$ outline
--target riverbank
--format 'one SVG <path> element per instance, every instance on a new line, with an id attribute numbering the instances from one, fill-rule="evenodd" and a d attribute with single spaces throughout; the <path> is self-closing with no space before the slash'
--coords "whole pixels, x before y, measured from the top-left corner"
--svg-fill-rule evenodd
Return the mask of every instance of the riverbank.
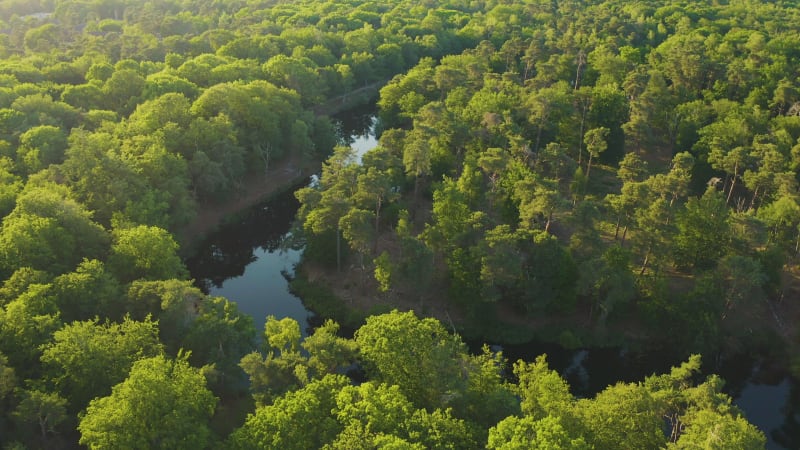
<path id="1" fill-rule="evenodd" d="M 199 205 L 197 215 L 193 221 L 176 231 L 176 238 L 181 245 L 182 253 L 187 256 L 192 253 L 197 243 L 223 225 L 226 220 L 247 209 L 295 186 L 312 175 L 319 172 L 321 165 L 320 161 L 310 163 L 302 161 L 300 157 L 293 156 L 281 161 L 274 163 L 266 175 L 262 173 L 248 175 L 242 182 L 242 188 L 237 195 L 223 202 L 219 202 Z"/>
<path id="2" fill-rule="evenodd" d="M 266 175 L 262 173 L 252 173 L 246 176 L 238 193 L 225 201 L 199 204 L 197 214 L 191 222 L 175 231 L 175 235 L 181 247 L 181 253 L 185 256 L 191 255 L 196 245 L 205 237 L 219 228 L 225 221 L 250 207 L 267 200 L 273 196 L 293 187 L 314 174 L 319 173 L 322 161 L 308 161 L 297 155 L 291 155 L 283 160 L 273 163 Z M 316 116 L 332 116 L 366 104 L 377 98 L 381 87 L 389 80 L 383 80 L 366 85 L 342 95 L 330 99 L 312 109 Z"/>
<path id="3" fill-rule="evenodd" d="M 354 108 L 370 103 L 378 97 L 380 90 L 389 80 L 382 80 L 380 81 L 371 83 L 342 95 L 329 99 L 324 103 L 313 108 L 313 112 L 318 116 L 331 116 L 342 113 Z"/>
<path id="4" fill-rule="evenodd" d="M 297 268 L 290 286 L 294 294 L 301 298 L 306 307 L 325 318 L 331 318 L 352 329 L 358 328 L 368 316 L 397 309 L 403 311 L 413 310 L 421 316 L 435 318 L 468 340 L 488 340 L 493 344 L 515 345 L 533 341 L 541 341 L 556 344 L 565 348 L 606 347 L 624 348 L 635 351 L 651 348 L 674 348 L 673 336 L 654 336 L 633 310 L 602 326 L 593 321 L 586 302 L 581 302 L 573 313 L 562 315 L 526 316 L 505 305 L 488 304 L 480 312 L 469 315 L 448 300 L 444 283 L 433 283 L 424 296 L 414 295 L 412 286 L 398 286 L 386 293 L 380 293 L 371 270 L 364 270 L 354 265 L 340 272 L 310 261 L 303 261 Z M 723 359 L 727 355 L 747 353 L 784 361 L 784 367 L 797 374 L 800 370 L 797 327 L 793 325 L 800 314 L 794 302 L 782 301 L 778 302 L 764 301 L 739 310 L 735 316 L 729 318 L 728 329 L 734 324 L 748 324 L 735 333 L 726 334 L 712 353 Z M 794 295 L 798 292 L 796 283 L 785 287 L 786 294 Z M 773 319 L 774 314 L 785 319 L 779 322 Z"/>

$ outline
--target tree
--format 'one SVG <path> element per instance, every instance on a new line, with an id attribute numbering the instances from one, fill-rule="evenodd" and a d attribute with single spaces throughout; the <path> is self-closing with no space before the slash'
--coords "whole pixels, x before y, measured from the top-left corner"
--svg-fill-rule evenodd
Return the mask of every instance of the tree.
<path id="1" fill-rule="evenodd" d="M 522 450 L 534 448 L 539 449 L 563 449 L 582 450 L 592 448 L 582 437 L 571 436 L 557 417 L 550 416 L 537 420 L 530 416 L 521 418 L 510 416 L 503 420 L 495 426 L 490 428 L 487 449 L 498 450 Z"/>
<path id="2" fill-rule="evenodd" d="M 520 217 L 520 225 L 525 228 L 531 228 L 533 223 L 537 221 L 538 216 L 541 215 L 545 217 L 544 231 L 549 232 L 555 211 L 559 208 L 563 206 L 565 202 L 558 189 L 558 185 L 556 180 L 546 179 L 538 180 L 523 180 L 518 182 L 515 186 L 515 196 L 520 199 L 519 211 Z"/>
<path id="3" fill-rule="evenodd" d="M 14 170 L 12 160 L 7 157 L 0 157 L 0 216 L 5 217 L 14 209 L 17 196 L 23 190 L 23 184 L 21 178 L 13 174 Z M 4 146 L 4 142 L 0 140 L 0 150 Z"/>
<path id="4" fill-rule="evenodd" d="M 359 174 L 356 195 L 356 201 L 363 202 L 364 206 L 374 209 L 375 219 L 374 235 L 376 238 L 373 251 L 377 251 L 377 238 L 379 234 L 380 215 L 384 202 L 390 202 L 396 199 L 397 195 L 393 190 L 395 186 L 392 185 L 392 178 L 389 173 L 385 172 L 373 167 L 369 167 L 366 171 Z"/>
<path id="5" fill-rule="evenodd" d="M 185 278 L 186 270 L 180 258 L 177 254 L 178 245 L 166 230 L 152 226 L 140 225 L 135 227 L 114 230 L 114 240 L 108 262 L 110 268 L 121 281 L 128 282 L 139 279 L 155 280 L 178 279 Z"/>
<path id="6" fill-rule="evenodd" d="M 708 161 L 714 169 L 723 170 L 726 174 L 725 186 L 728 186 L 728 195 L 725 201 L 729 204 L 738 179 L 750 164 L 750 149 L 748 148 L 751 143 L 752 128 L 745 117 L 731 115 L 726 118 L 704 128 L 700 132 L 702 137 L 698 144 L 704 144 L 709 147 Z M 730 178 L 730 184 L 727 183 Z"/>
<path id="7" fill-rule="evenodd" d="M 15 209 L 4 219 L 0 232 L 0 264 L 7 270 L 13 271 L 17 268 L 26 266 L 56 274 L 67 272 L 77 266 L 84 257 L 96 258 L 104 254 L 108 238 L 105 230 L 91 220 L 91 214 L 85 207 L 74 200 L 67 189 L 62 186 L 47 183 L 40 186 L 29 185 L 19 197 Z"/>
<path id="8" fill-rule="evenodd" d="M 785 246 L 789 246 L 793 243 L 794 253 L 797 254 L 800 247 L 800 233 L 798 233 L 798 225 L 800 225 L 800 207 L 795 199 L 789 196 L 783 196 L 773 202 L 758 209 L 757 215 L 770 228 L 770 237 Z"/>
<path id="9" fill-rule="evenodd" d="M 24 390 L 21 395 L 22 399 L 17 407 L 12 414 L 15 419 L 21 424 L 27 424 L 31 423 L 35 424 L 39 432 L 42 443 L 47 442 L 48 434 L 56 433 L 56 427 L 68 418 L 66 410 L 66 400 L 56 393 L 51 393 L 38 390 Z"/>
<path id="10" fill-rule="evenodd" d="M 508 154 L 499 148 L 489 148 L 479 156 L 477 163 L 479 167 L 486 173 L 489 178 L 491 192 L 494 192 L 497 187 L 497 182 L 501 175 L 505 170 L 508 163 Z"/>
<path id="11" fill-rule="evenodd" d="M 541 230 L 530 233 L 523 242 L 527 242 L 526 260 L 521 287 L 522 296 L 517 300 L 517 305 L 522 307 L 529 314 L 542 309 L 553 311 L 570 311 L 575 306 L 576 294 L 577 267 L 572 257 L 567 249 L 559 243 L 555 236 Z"/>
<path id="12" fill-rule="evenodd" d="M 237 365 L 242 357 L 255 346 L 256 329 L 253 324 L 253 317 L 238 310 L 236 303 L 221 297 L 198 296 L 192 301 L 195 311 L 189 312 L 191 303 L 184 301 L 165 309 L 165 313 L 171 312 L 170 321 L 162 315 L 159 322 L 162 329 L 162 336 L 166 335 L 164 328 L 172 328 L 172 333 L 178 336 L 180 342 L 170 342 L 162 338 L 167 345 L 171 345 L 173 352 L 177 352 L 180 347 L 192 352 L 189 359 L 196 366 L 214 365 L 221 381 L 235 382 L 241 378 Z"/>
<path id="13" fill-rule="evenodd" d="M 617 176 L 623 183 L 640 182 L 644 180 L 648 172 L 648 167 L 647 162 L 643 160 L 639 154 L 632 152 L 628 152 L 622 159 L 619 164 L 619 168 L 617 172 Z"/>
<path id="14" fill-rule="evenodd" d="M 80 443 L 92 449 L 103 448 L 159 448 L 170 449 L 203 448 L 210 444 L 211 432 L 207 424 L 214 411 L 217 400 L 207 388 L 205 379 L 198 369 L 192 368 L 186 360 L 186 355 L 180 355 L 174 360 L 161 356 L 140 360 L 134 363 L 127 379 L 113 387 L 111 395 L 92 400 L 78 426 L 78 430 L 81 434 Z"/>
<path id="15" fill-rule="evenodd" d="M 546 359 L 546 355 L 539 355 L 534 362 L 529 363 L 519 360 L 514 365 L 514 374 L 518 377 L 517 392 L 521 399 L 521 410 L 524 415 L 535 420 L 539 420 L 550 417 L 569 419 L 575 400 L 569 390 L 569 385 L 557 372 L 549 368 Z"/>
<path id="16" fill-rule="evenodd" d="M 31 284 L 15 299 L 0 309 L 0 352 L 6 355 L 11 364 L 17 371 L 20 379 L 33 379 L 38 377 L 41 368 L 38 363 L 41 353 L 41 347 L 50 340 L 53 332 L 62 326 L 57 307 L 53 298 L 50 285 L 44 284 Z"/>
<path id="17" fill-rule="evenodd" d="M 586 178 L 588 179 L 593 158 L 597 157 L 608 148 L 607 140 L 609 133 L 609 129 L 605 127 L 600 127 L 598 128 L 594 128 L 587 131 L 584 137 L 584 142 L 586 145 L 587 152 L 589 153 L 589 158 L 587 162 Z"/>
<path id="18" fill-rule="evenodd" d="M 257 405 L 269 405 L 287 392 L 292 391 L 309 382 L 306 366 L 306 359 L 299 353 L 299 347 L 301 335 L 299 324 L 294 319 L 287 317 L 279 320 L 272 316 L 268 316 L 264 328 L 264 344 L 262 353 L 255 351 L 244 356 L 238 364 L 250 378 L 250 388 Z"/>
<path id="19" fill-rule="evenodd" d="M 105 81 L 103 88 L 103 92 L 105 96 L 104 109 L 116 111 L 121 114 L 126 115 L 132 112 L 141 99 L 141 95 L 146 84 L 145 79 L 135 71 L 130 69 L 123 69 L 119 70 L 115 70 L 109 79 Z"/>
<path id="20" fill-rule="evenodd" d="M 587 439 L 597 450 L 625 448 L 660 448 L 667 442 L 662 429 L 663 421 L 659 413 L 661 404 L 644 385 L 619 383 L 605 389 L 592 400 L 585 399 L 578 402 L 577 409 L 583 423 L 588 429 Z"/>
<path id="21" fill-rule="evenodd" d="M 638 228 L 634 241 L 639 250 L 643 255 L 642 266 L 640 271 L 640 275 L 644 274 L 653 257 L 660 257 L 664 256 L 669 242 L 669 238 L 673 232 L 674 224 L 671 224 L 671 210 L 668 202 L 661 198 L 654 198 L 649 204 L 636 210 L 636 221 Z"/>
<path id="22" fill-rule="evenodd" d="M 49 370 L 51 380 L 63 396 L 68 400 L 72 411 L 82 410 L 92 398 L 110 395 L 112 386 L 124 381 L 135 361 L 161 354 L 163 347 L 158 339 L 158 324 L 150 320 L 139 322 L 125 318 L 122 323 L 98 323 L 97 319 L 80 322 L 72 322 L 53 334 L 53 341 L 44 346 L 41 361 Z"/>
<path id="23" fill-rule="evenodd" d="M 630 267 L 630 253 L 621 246 L 614 245 L 606 249 L 602 256 L 587 261 L 581 265 L 579 282 L 581 292 L 593 300 L 589 318 L 593 316 L 595 305 L 600 310 L 599 323 L 604 324 L 608 316 L 615 308 L 625 305 L 636 297 L 637 291 L 634 277 Z"/>
<path id="24" fill-rule="evenodd" d="M 406 138 L 403 150 L 403 163 L 405 167 L 406 173 L 414 177 L 415 182 L 414 187 L 414 198 L 417 200 L 420 181 L 422 177 L 430 173 L 431 169 L 431 164 L 432 154 L 430 143 L 419 133 L 413 133 Z"/>
<path id="25" fill-rule="evenodd" d="M 416 409 L 403 394 L 399 386 L 372 382 L 368 382 L 357 386 L 347 386 L 340 391 L 337 397 L 337 408 L 334 412 L 337 420 L 345 427 L 331 447 L 345 449 L 361 447 L 355 437 L 368 441 L 385 437 L 391 437 L 409 445 L 413 443 L 422 444 L 420 448 L 471 448 L 477 445 L 464 421 L 452 417 L 450 411 L 435 410 L 429 413 L 423 409 Z"/>
<path id="26" fill-rule="evenodd" d="M 349 243 L 353 250 L 357 251 L 359 255 L 360 267 L 364 270 L 364 256 L 369 254 L 370 250 L 376 245 L 374 243 L 377 238 L 375 231 L 372 225 L 376 215 L 371 211 L 364 210 L 356 208 L 351 208 L 340 220 L 339 228 Z"/>
<path id="27" fill-rule="evenodd" d="M 105 269 L 105 265 L 99 260 L 83 260 L 74 271 L 58 276 L 53 281 L 53 294 L 63 318 L 67 322 L 78 320 L 84 320 L 97 316 L 106 318 L 117 319 L 122 316 L 122 291 L 118 281 Z"/>
<path id="28" fill-rule="evenodd" d="M 337 270 L 341 270 L 341 248 L 340 241 L 343 222 L 342 218 L 347 215 L 350 210 L 354 193 L 357 187 L 358 168 L 354 160 L 353 148 L 341 146 L 335 148 L 332 156 L 324 163 L 319 185 L 305 188 L 298 190 L 295 195 L 302 204 L 297 216 L 302 219 L 304 229 L 315 235 L 320 235 L 326 232 L 335 230 L 336 236 L 336 262 Z"/>
<path id="29" fill-rule="evenodd" d="M 296 58 L 283 55 L 276 55 L 267 61 L 262 68 L 267 80 L 277 85 L 291 89 L 301 94 L 302 101 L 306 105 L 312 105 L 321 102 L 324 98 L 327 88 L 321 81 L 316 70 L 316 66 L 312 61 L 307 58 Z"/>
<path id="30" fill-rule="evenodd" d="M 433 248 L 442 250 L 447 254 L 468 243 L 471 232 L 479 228 L 479 216 L 471 211 L 467 197 L 458 187 L 457 182 L 445 177 L 440 187 L 434 191 L 432 210 L 434 224 L 426 229 L 427 241 Z"/>
<path id="31" fill-rule="evenodd" d="M 723 305 L 721 319 L 725 319 L 732 309 L 744 303 L 757 301 L 762 299 L 764 295 L 763 288 L 767 280 L 761 262 L 751 257 L 736 255 L 728 255 L 720 260 L 714 276 L 716 282 L 721 290 Z"/>
<path id="32" fill-rule="evenodd" d="M 676 264 L 680 267 L 691 267 L 703 269 L 713 266 L 720 257 L 727 253 L 730 242 L 730 226 L 728 222 L 729 210 L 721 194 L 713 187 L 709 187 L 701 198 L 690 198 L 682 211 L 678 213 L 676 223 L 678 231 L 674 243 L 675 247 L 674 254 Z"/>
<path id="33" fill-rule="evenodd" d="M 536 128 L 536 136 L 533 151 L 537 153 L 543 140 L 545 130 L 555 128 L 566 114 L 570 103 L 570 94 L 571 90 L 567 83 L 562 81 L 549 87 L 533 91 L 526 101 L 527 108 L 530 112 L 529 120 Z"/>
<path id="34" fill-rule="evenodd" d="M 763 432 L 747 421 L 744 417 L 718 413 L 710 410 L 702 410 L 695 415 L 691 423 L 687 424 L 679 439 L 666 448 L 671 449 L 691 449 L 702 448 L 710 450 L 720 450 L 734 448 L 752 450 L 765 448 L 766 440 Z"/>
<path id="35" fill-rule="evenodd" d="M 393 275 L 391 274 L 395 271 L 395 267 L 392 263 L 388 252 L 384 251 L 376 258 L 372 261 L 375 267 L 374 272 L 374 276 L 379 285 L 379 291 L 384 292 L 388 292 L 391 288 Z"/>
<path id="36" fill-rule="evenodd" d="M 323 325 L 315 329 L 313 334 L 309 336 L 300 344 L 309 354 L 307 365 L 311 372 L 310 375 L 316 378 L 321 378 L 325 375 L 335 373 L 337 369 L 345 367 L 354 362 L 358 354 L 358 346 L 352 339 L 348 339 L 337 336 L 339 324 L 327 319 Z"/>
<path id="37" fill-rule="evenodd" d="M 272 449 L 301 450 L 313 448 L 321 448 L 327 443 L 333 441 L 343 428 L 330 413 L 336 409 L 336 397 L 342 389 L 350 384 L 348 379 L 341 375 L 328 375 L 320 380 L 315 380 L 303 388 L 289 393 L 277 399 L 274 404 L 257 408 L 255 412 L 249 415 L 244 425 L 232 433 L 229 439 L 232 449 Z"/>
<path id="38" fill-rule="evenodd" d="M 6 398 L 13 392 L 17 382 L 14 369 L 10 367 L 6 356 L 0 353 L 0 404 L 5 405 Z"/>
<path id="39" fill-rule="evenodd" d="M 785 156 L 778 150 L 777 145 L 770 143 L 754 142 L 753 150 L 751 154 L 751 159 L 756 162 L 757 168 L 745 170 L 743 176 L 745 186 L 753 193 L 747 209 L 752 209 L 756 207 L 756 201 L 759 200 L 762 204 L 765 199 L 769 199 L 775 192 L 780 181 L 780 175 L 785 173 L 793 185 L 794 183 L 792 172 L 786 173 L 787 167 Z"/>
<path id="40" fill-rule="evenodd" d="M 401 391 L 418 407 L 434 409 L 447 404 L 447 398 L 465 382 L 460 367 L 460 362 L 466 355 L 464 345 L 457 336 L 451 335 L 437 320 L 428 318 L 420 319 L 412 312 L 403 313 L 394 311 L 391 313 L 369 317 L 366 322 L 355 334 L 355 340 L 358 344 L 365 367 L 374 380 L 400 386 Z"/>
<path id="41" fill-rule="evenodd" d="M 670 423 L 671 429 L 668 449 L 679 448 L 698 448 L 721 449 L 725 448 L 764 449 L 765 441 L 763 433 L 743 418 L 737 407 L 731 404 L 730 397 L 721 392 L 723 381 L 715 375 L 708 376 L 703 383 L 694 386 L 693 379 L 696 379 L 701 367 L 701 359 L 699 355 L 692 355 L 689 359 L 666 374 L 650 376 L 646 378 L 645 385 L 659 401 L 662 406 L 663 415 Z"/>
<path id="42" fill-rule="evenodd" d="M 483 301 L 495 301 L 507 297 L 514 297 L 519 291 L 520 280 L 524 279 L 523 271 L 525 264 L 525 250 L 524 241 L 527 236 L 522 233 L 514 233 L 508 225 L 500 225 L 486 232 L 481 259 L 480 278 L 483 285 Z"/>
<path id="43" fill-rule="evenodd" d="M 49 125 L 41 125 L 36 127 L 31 128 L 20 135 L 20 146 L 17 151 L 18 160 L 17 163 L 18 167 L 25 167 L 27 174 L 32 174 L 52 164 L 56 164 L 62 162 L 64 157 L 64 152 L 67 146 L 67 139 L 65 134 L 60 128 Z"/>

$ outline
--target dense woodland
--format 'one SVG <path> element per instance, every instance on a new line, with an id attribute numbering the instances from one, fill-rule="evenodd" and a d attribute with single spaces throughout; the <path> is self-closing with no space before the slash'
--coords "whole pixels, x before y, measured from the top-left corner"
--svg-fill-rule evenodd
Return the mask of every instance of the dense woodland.
<path id="1" fill-rule="evenodd" d="M 774 323 L 790 298 L 800 236 L 797 173 L 800 157 L 800 93 L 796 84 L 800 51 L 798 2 L 705 4 L 689 2 L 562 1 L 542 2 L 292 1 L 0 0 L 0 378 L 0 447 L 5 448 L 426 448 L 762 448 L 766 438 L 732 406 L 718 377 L 699 378 L 700 353 L 726 345 L 757 346 L 778 336 L 793 340 L 791 323 Z M 493 322 L 500 306 L 531 318 L 578 321 L 562 329 L 561 339 L 579 345 L 625 326 L 651 340 L 668 339 L 687 359 L 669 373 L 609 387 L 593 398 L 576 398 L 543 358 L 509 366 L 500 352 L 473 353 L 437 320 L 397 311 L 368 318 L 351 339 L 337 335 L 338 324 L 328 321 L 301 342 L 299 323 L 270 317 L 262 334 L 231 300 L 206 296 L 189 279 L 179 248 L 198 237 L 178 234 L 200 211 L 240 195 L 250 177 L 274 177 L 276 163 L 308 166 L 327 158 L 318 184 L 298 192 L 307 263 L 369 275 L 376 299 L 410 295 L 422 306 L 436 296 L 473 323 Z M 346 103 L 349 92 L 380 84 L 380 145 L 357 163 L 320 106 Z"/>
<path id="2" fill-rule="evenodd" d="M 380 92 L 380 146 L 357 163 L 347 147 L 338 148 L 324 166 L 320 185 L 298 191 L 309 260 L 341 270 L 349 267 L 374 273 L 374 298 L 417 297 L 420 308 L 442 302 L 461 311 L 474 328 L 497 331 L 493 320 L 522 315 L 536 322 L 559 322 L 552 332 L 569 345 L 625 340 L 663 341 L 683 352 L 754 348 L 794 341 L 800 232 L 798 169 L 800 162 L 800 96 L 797 85 L 800 51 L 796 2 L 708 4 L 701 2 L 533 2 L 497 5 L 469 22 L 464 31 L 480 30 L 484 39 L 474 48 L 439 58 L 422 58 L 414 68 L 393 78 Z"/>

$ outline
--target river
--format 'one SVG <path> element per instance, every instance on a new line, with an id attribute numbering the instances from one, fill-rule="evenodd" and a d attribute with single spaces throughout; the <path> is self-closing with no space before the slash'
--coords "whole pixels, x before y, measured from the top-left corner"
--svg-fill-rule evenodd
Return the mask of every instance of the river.
<path id="1" fill-rule="evenodd" d="M 300 323 L 303 337 L 316 325 L 314 313 L 307 310 L 300 299 L 289 292 L 287 278 L 293 275 L 294 266 L 300 259 L 301 249 L 283 248 L 299 205 L 293 193 L 302 183 L 242 213 L 206 238 L 197 251 L 187 262 L 191 275 L 205 292 L 214 296 L 223 296 L 237 302 L 240 311 L 252 316 L 257 330 L 263 330 L 267 315 L 273 315 L 278 318 L 292 317 Z M 349 114 L 337 118 L 343 144 L 350 144 L 358 158 L 378 144 L 373 133 L 376 120 L 374 105 L 353 109 Z"/>
<path id="2" fill-rule="evenodd" d="M 282 249 L 282 243 L 290 230 L 298 204 L 291 190 L 248 210 L 207 238 L 195 256 L 187 261 L 192 276 L 206 292 L 236 301 L 240 310 L 252 316 L 257 330 L 262 330 L 267 316 L 291 317 L 299 322 L 304 338 L 320 319 L 304 307 L 301 300 L 289 292 L 286 277 L 293 275 L 293 267 L 299 260 L 302 249 Z M 800 449 L 800 383 L 788 375 L 783 364 L 740 356 L 712 363 L 706 360 L 704 365 L 708 371 L 719 374 L 726 382 L 725 390 L 744 412 L 747 418 L 766 433 L 770 449 Z M 569 382 L 575 396 L 590 396 L 619 381 L 629 382 L 643 380 L 645 376 L 666 371 L 681 361 L 668 359 L 662 352 L 639 353 L 627 352 L 621 349 L 595 348 L 571 350 L 552 344 L 533 342 L 527 344 L 502 347 L 506 357 L 512 361 L 519 359 L 531 360 L 541 353 L 547 353 L 549 364 Z M 372 131 L 375 123 L 374 110 L 363 108 L 340 118 L 341 129 L 359 156 L 377 145 Z"/>

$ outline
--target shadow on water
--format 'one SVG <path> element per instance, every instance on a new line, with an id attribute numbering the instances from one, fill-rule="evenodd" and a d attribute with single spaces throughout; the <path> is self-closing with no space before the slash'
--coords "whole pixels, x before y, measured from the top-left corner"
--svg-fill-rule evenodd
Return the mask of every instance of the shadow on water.
<path id="1" fill-rule="evenodd" d="M 223 296 L 237 303 L 239 310 L 252 316 L 257 330 L 262 330 L 268 314 L 279 318 L 292 317 L 303 326 L 313 314 L 305 308 L 300 300 L 289 292 L 287 277 L 292 277 L 295 264 L 299 261 L 302 249 L 282 248 L 293 221 L 299 204 L 292 189 L 278 195 L 266 202 L 255 206 L 242 213 L 205 239 L 195 255 L 188 259 L 186 263 L 197 286 L 210 295 Z M 306 337 L 308 326 L 304 326 L 302 332 Z"/>
<path id="2" fill-rule="evenodd" d="M 332 117 L 333 121 L 338 125 L 340 135 L 339 138 L 342 145 L 359 146 L 361 142 L 375 140 L 374 127 L 377 121 L 376 115 L 377 111 L 375 105 L 367 104 L 353 109 L 345 113 L 341 113 Z"/>
<path id="3" fill-rule="evenodd" d="M 248 265 L 257 261 L 257 252 L 272 254 L 281 250 L 281 245 L 290 228 L 299 204 L 294 195 L 294 191 L 308 183 L 306 181 L 264 203 L 255 206 L 241 213 L 234 219 L 228 222 L 218 231 L 206 238 L 197 253 L 186 261 L 200 288 L 209 293 L 212 288 L 221 289 L 227 280 L 242 276 L 245 272 Z"/>

